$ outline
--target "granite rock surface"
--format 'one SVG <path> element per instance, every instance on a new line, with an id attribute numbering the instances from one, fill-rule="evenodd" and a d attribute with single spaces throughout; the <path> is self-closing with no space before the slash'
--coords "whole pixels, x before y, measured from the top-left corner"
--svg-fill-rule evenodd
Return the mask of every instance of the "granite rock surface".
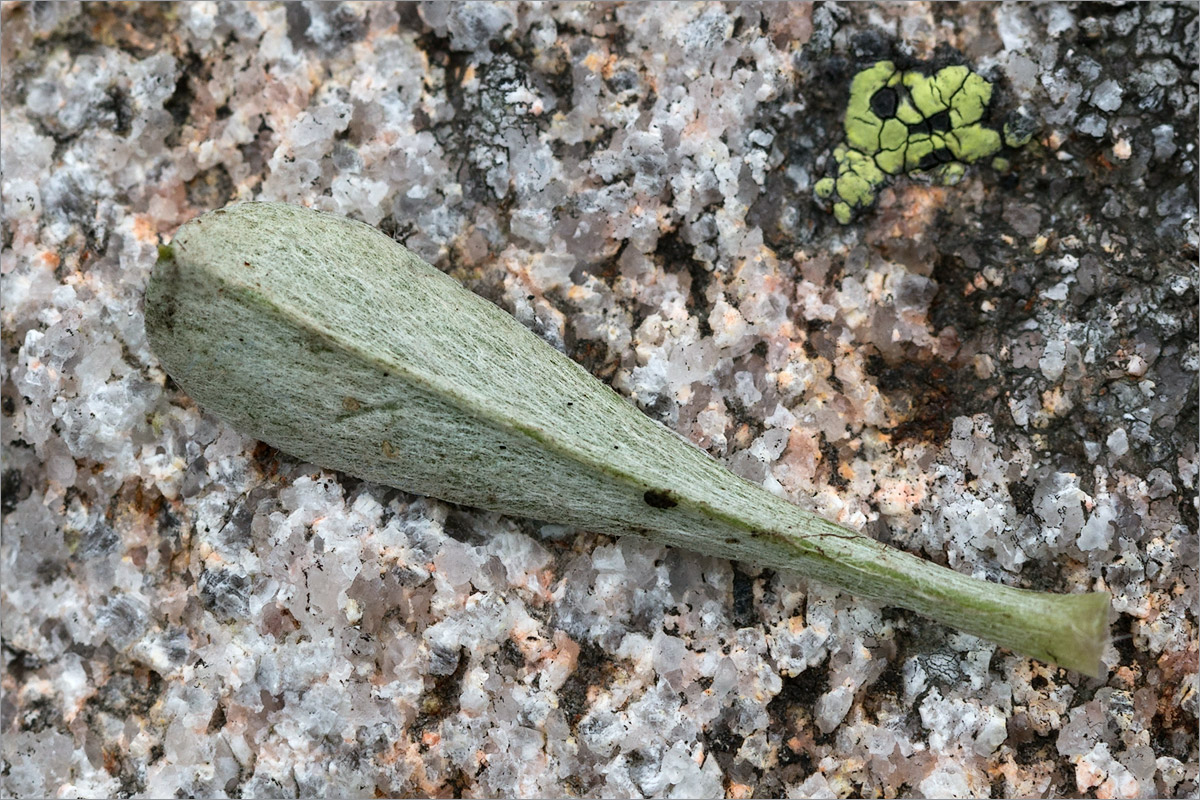
<path id="1" fill-rule="evenodd" d="M 311 3 L 3 3 L 2 176 L 2 646 L 0 793 L 15 797 L 228 796 L 988 797 L 997 796 L 1195 797 L 1197 785 L 1197 9 L 1194 4 Z M 147 347 L 140 303 L 157 248 L 183 222 L 207 210 L 252 198 L 299 203 L 375 224 L 488 299 L 736 472 L 805 507 L 965 573 L 1040 590 L 1108 589 L 1115 597 L 1105 680 L 1068 673 L 790 574 L 444 504 L 320 470 L 238 435 L 180 393 Z M 1019 112 L 1037 125 L 1029 143 L 999 162 L 972 164 L 954 187 L 901 175 L 847 226 L 836 222 L 813 185 L 832 173 L 852 76 L 884 58 L 910 70 L 965 64 L 994 83 L 993 113 Z"/>

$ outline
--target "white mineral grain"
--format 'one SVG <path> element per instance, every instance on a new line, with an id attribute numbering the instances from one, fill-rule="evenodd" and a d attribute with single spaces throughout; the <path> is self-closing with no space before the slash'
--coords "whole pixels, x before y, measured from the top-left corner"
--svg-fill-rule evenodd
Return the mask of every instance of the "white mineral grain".
<path id="1" fill-rule="evenodd" d="M 979 796 L 981 790 L 986 792 L 988 784 L 986 775 L 971 763 L 959 759 L 939 758 L 931 771 L 918 783 L 917 787 L 924 797 L 937 798 L 966 798 Z"/>
<path id="2" fill-rule="evenodd" d="M 1093 89 L 1089 100 L 1091 104 L 1103 111 L 1110 112 L 1116 111 L 1121 107 L 1122 89 L 1117 81 L 1110 79 L 1102 82 Z"/>
<path id="3" fill-rule="evenodd" d="M 1108 125 L 1107 121 L 1104 117 L 1094 114 L 1089 114 L 1077 121 L 1075 128 L 1079 133 L 1099 139 L 1105 135 Z"/>
<path id="4" fill-rule="evenodd" d="M 1096 506 L 1081 530 L 1077 542 L 1079 549 L 1085 552 L 1100 549 L 1107 548 L 1111 541 L 1113 533 L 1112 524 L 1116 517 L 1116 513 L 1110 502 L 1104 502 L 1096 505 Z"/>
<path id="5" fill-rule="evenodd" d="M 788 793 L 789 798 L 809 800 L 834 800 L 839 796 L 830 786 L 824 775 L 819 772 L 815 772 L 801 783 L 794 786 Z"/>
<path id="6" fill-rule="evenodd" d="M 1106 447 L 1111 454 L 1118 457 L 1124 455 L 1129 449 L 1129 438 L 1127 432 L 1124 427 L 1117 427 L 1108 436 L 1106 440 Z"/>
<path id="7" fill-rule="evenodd" d="M 838 686 L 821 695 L 818 699 L 814 710 L 817 727 L 824 733 L 828 733 L 832 731 L 842 722 L 854 699 L 852 686 Z"/>
<path id="8" fill-rule="evenodd" d="M 1060 339 L 1052 339 L 1046 343 L 1042 355 L 1039 359 L 1038 365 L 1044 377 L 1051 381 L 1057 381 L 1062 377 L 1066 361 L 1065 359 L 1067 346 L 1067 341 Z"/>

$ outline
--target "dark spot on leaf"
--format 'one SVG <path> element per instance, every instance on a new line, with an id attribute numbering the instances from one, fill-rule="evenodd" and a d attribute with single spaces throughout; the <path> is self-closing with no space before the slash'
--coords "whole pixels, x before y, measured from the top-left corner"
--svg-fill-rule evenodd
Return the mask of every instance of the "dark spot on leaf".
<path id="1" fill-rule="evenodd" d="M 678 502 L 671 492 L 660 490 L 649 490 L 644 493 L 643 498 L 645 503 L 655 508 L 662 509 L 668 509 L 677 506 Z"/>

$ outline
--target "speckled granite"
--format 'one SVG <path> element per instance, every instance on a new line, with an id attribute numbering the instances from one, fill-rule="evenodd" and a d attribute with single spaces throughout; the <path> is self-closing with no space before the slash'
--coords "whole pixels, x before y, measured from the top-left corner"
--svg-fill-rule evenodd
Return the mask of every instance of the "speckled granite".
<path id="1" fill-rule="evenodd" d="M 893 4 L 85 4 L 3 4 L 3 660 L 1 792 L 17 797 L 540 795 L 734 797 L 1196 796 L 1197 788 L 1197 10 L 1195 4 Z M 203 413 L 165 377 L 145 342 L 140 297 L 159 242 L 199 212 L 248 198 L 298 202 L 374 223 L 480 293 L 736 471 L 801 504 L 961 571 L 1038 589 L 1106 588 L 1116 595 L 1105 681 L 1062 672 L 925 621 L 786 575 L 654 546 L 456 508 L 321 471 L 244 438 Z M 881 58 L 931 66 L 961 59 L 996 82 L 996 112 L 1020 109 L 1039 125 L 1035 138 L 1003 167 L 975 165 L 951 188 L 900 177 L 851 225 L 838 225 L 812 187 L 830 173 L 851 76 Z"/>

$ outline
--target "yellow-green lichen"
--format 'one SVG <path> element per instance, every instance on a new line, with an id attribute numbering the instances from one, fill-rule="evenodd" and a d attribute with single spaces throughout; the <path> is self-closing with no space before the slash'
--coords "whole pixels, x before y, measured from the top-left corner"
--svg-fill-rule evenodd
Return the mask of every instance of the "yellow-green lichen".
<path id="1" fill-rule="evenodd" d="M 813 188 L 820 199 L 833 201 L 833 213 L 840 223 L 849 223 L 855 210 L 871 205 L 889 176 L 922 174 L 949 186 L 962 180 L 966 166 L 995 155 L 1006 144 L 1011 147 L 1023 145 L 1033 136 L 1031 126 L 1005 124 L 1003 134 L 982 123 L 992 96 L 992 84 L 965 66 L 947 66 L 930 75 L 917 70 L 898 70 L 892 61 L 879 61 L 854 76 L 844 119 L 845 141 L 833 151 L 838 176 L 819 180 Z"/>
<path id="2" fill-rule="evenodd" d="M 1018 123 L 1006 122 L 1003 127 L 1003 133 L 1005 144 L 1009 147 L 1013 148 L 1022 147 L 1032 139 L 1033 131 L 1031 127 L 1023 126 Z"/>

